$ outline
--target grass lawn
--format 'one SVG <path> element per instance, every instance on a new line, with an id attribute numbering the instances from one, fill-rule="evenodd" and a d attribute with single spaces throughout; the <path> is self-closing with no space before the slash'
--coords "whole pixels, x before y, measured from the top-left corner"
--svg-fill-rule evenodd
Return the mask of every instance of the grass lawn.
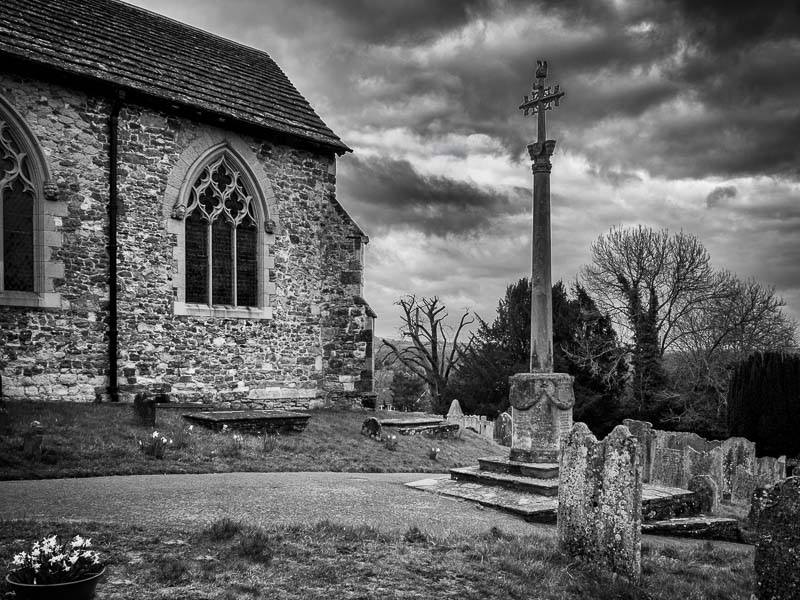
<path id="1" fill-rule="evenodd" d="M 29 549 L 30 542 L 55 533 L 66 539 L 76 534 L 87 536 L 108 561 L 107 572 L 98 589 L 98 598 L 171 600 L 186 599 L 411 599 L 436 598 L 485 599 L 489 598 L 610 600 L 629 599 L 749 599 L 754 589 L 751 551 L 708 544 L 686 548 L 644 543 L 642 583 L 631 584 L 558 552 L 553 535 L 544 534 L 517 536 L 494 528 L 480 535 L 452 534 L 446 537 L 432 537 L 413 527 L 401 535 L 387 535 L 366 527 L 346 527 L 325 522 L 304 526 L 290 526 L 261 529 L 223 518 L 202 530 L 146 530 L 136 526 L 92 523 L 48 523 L 0 521 L 0 563 L 9 564 L 14 553 Z"/>
<path id="2" fill-rule="evenodd" d="M 190 432 L 188 423 L 180 417 L 184 411 L 169 409 L 158 410 L 155 430 L 174 442 L 166 448 L 163 458 L 157 459 L 142 452 L 139 442 L 149 442 L 154 429 L 142 427 L 135 422 L 132 405 L 19 402 L 8 401 L 9 420 L 4 431 L 0 428 L 0 480 L 135 474 L 296 471 L 397 472 L 445 472 L 452 467 L 477 464 L 477 458 L 506 453 L 507 449 L 468 430 L 453 439 L 433 440 L 424 436 L 398 436 L 396 450 L 359 433 L 364 419 L 375 414 L 371 411 L 313 410 L 306 431 L 276 436 L 238 435 L 218 433 L 196 426 Z M 32 460 L 23 455 L 23 434 L 34 420 L 41 422 L 45 430 L 42 461 Z M 435 460 L 429 456 L 433 446 L 442 449 Z"/>

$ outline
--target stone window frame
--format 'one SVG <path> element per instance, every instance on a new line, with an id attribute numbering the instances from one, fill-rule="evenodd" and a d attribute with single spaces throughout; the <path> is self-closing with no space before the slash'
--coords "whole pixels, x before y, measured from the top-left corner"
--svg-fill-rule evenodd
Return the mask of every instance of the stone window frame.
<path id="1" fill-rule="evenodd" d="M 274 258 L 271 250 L 279 229 L 277 218 L 278 212 L 272 185 L 251 147 L 239 137 L 228 133 L 223 136 L 208 134 L 199 136 L 181 153 L 178 162 L 169 175 L 163 208 L 167 221 L 167 231 L 175 236 L 176 242 L 173 248 L 173 312 L 175 316 L 187 316 L 262 320 L 273 318 L 273 313 L 269 301 L 270 295 L 275 293 L 275 284 L 270 281 L 270 272 L 274 267 Z M 196 179 L 206 167 L 223 155 L 239 172 L 248 189 L 252 191 L 257 217 L 258 238 L 257 243 L 258 283 L 257 291 L 258 305 L 254 307 L 238 307 L 187 303 L 185 282 L 186 274 L 185 262 L 186 248 L 184 219 L 189 196 Z"/>
<path id="2" fill-rule="evenodd" d="M 25 120 L 15 108 L 4 96 L 0 94 L 0 120 L 4 121 L 9 128 L 13 138 L 27 158 L 32 182 L 35 187 L 33 229 L 34 291 L 7 291 L 0 289 L 0 306 L 12 306 L 34 308 L 62 308 L 61 294 L 56 291 L 56 279 L 64 279 L 64 263 L 51 258 L 63 246 L 63 236 L 58 230 L 61 218 L 67 216 L 67 207 L 65 203 L 57 201 L 58 193 L 53 181 L 49 163 L 35 135 Z M 2 247 L 0 247 L 0 263 L 2 263 Z"/>

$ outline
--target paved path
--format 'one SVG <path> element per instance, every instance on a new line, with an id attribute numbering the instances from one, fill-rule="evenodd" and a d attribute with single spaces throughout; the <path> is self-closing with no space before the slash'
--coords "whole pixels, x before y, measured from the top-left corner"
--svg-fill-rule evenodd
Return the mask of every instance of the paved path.
<path id="1" fill-rule="evenodd" d="M 509 533 L 523 534 L 534 531 L 555 533 L 555 526 L 527 522 L 516 516 L 482 507 L 472 502 L 408 488 L 405 483 L 422 479 L 445 478 L 450 476 L 413 473 L 376 474 L 356 473 L 304 472 L 300 473 L 247 473 L 115 476 L 107 477 L 16 481 L 0 481 L 0 516 L 5 519 L 72 520 L 130 523 L 141 525 L 201 525 L 226 516 L 254 524 L 279 524 L 315 523 L 326 519 L 336 523 L 354 525 L 368 525 L 384 531 L 404 532 L 413 525 L 426 533 L 444 535 L 455 532 L 482 533 L 495 526 Z M 686 546 L 704 543 L 682 539 L 645 536 L 649 541 Z M 724 546 L 741 546 L 724 542 L 715 542 Z"/>
<path id="2" fill-rule="evenodd" d="M 423 492 L 405 487 L 404 483 L 428 477 L 446 477 L 448 475 L 331 473 L 312 472 L 308 473 L 242 473 L 187 475 L 154 475 L 18 481 L 0 481 L 0 515 L 7 519 L 66 519 L 172 525 L 203 524 L 225 516 L 259 524 L 282 523 L 314 523 L 325 519 L 342 524 L 366 524 L 383 530 L 403 532 L 414 524 L 425 532 L 441 534 L 457 531 L 483 532 L 496 525 L 506 532 L 522 533 L 554 527 L 528 523 L 516 517 L 481 507 L 466 501 Z"/>

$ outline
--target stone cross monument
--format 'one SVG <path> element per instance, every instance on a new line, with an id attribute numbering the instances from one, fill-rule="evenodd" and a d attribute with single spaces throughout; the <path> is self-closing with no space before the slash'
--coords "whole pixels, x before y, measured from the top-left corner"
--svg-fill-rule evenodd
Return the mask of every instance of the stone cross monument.
<path id="1" fill-rule="evenodd" d="M 530 372 L 511 376 L 509 396 L 513 418 L 511 461 L 557 463 L 561 441 L 571 430 L 574 398 L 571 376 L 553 372 L 550 192 L 551 158 L 556 141 L 546 139 L 545 112 L 558 104 L 564 93 L 557 84 L 553 89 L 544 86 L 547 75 L 547 61 L 537 61 L 536 78 L 531 97 L 526 96 L 519 108 L 525 115 L 534 114 L 538 116 L 537 141 L 527 146 L 533 165 L 533 225 Z"/>

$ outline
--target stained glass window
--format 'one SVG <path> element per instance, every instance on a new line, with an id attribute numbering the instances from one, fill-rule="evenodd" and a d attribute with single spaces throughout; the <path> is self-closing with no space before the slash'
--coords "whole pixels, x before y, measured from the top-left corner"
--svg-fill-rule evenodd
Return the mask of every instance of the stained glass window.
<path id="1" fill-rule="evenodd" d="M 255 202 L 236 167 L 223 155 L 206 166 L 192 185 L 188 202 L 185 221 L 186 301 L 190 303 L 252 307 L 257 306 L 257 237 Z"/>

